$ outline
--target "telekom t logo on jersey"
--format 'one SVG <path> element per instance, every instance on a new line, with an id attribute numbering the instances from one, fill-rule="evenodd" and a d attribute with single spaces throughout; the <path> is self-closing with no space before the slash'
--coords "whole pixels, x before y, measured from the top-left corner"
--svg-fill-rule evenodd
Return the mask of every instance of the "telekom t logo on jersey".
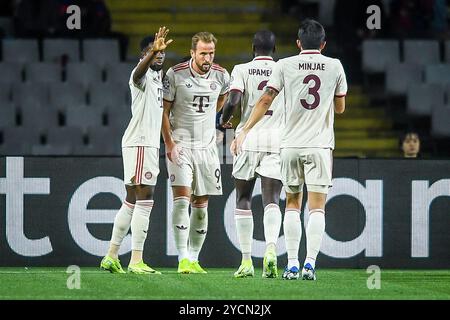
<path id="1" fill-rule="evenodd" d="M 194 95 L 194 100 L 193 98 L 194 103 L 193 105 L 196 109 L 197 105 L 199 109 L 195 112 L 201 113 L 205 113 L 206 112 L 202 109 L 209 107 L 209 104 L 207 102 L 209 102 L 209 96 L 206 96 Z M 198 99 L 198 105 L 197 103 L 196 99 L 197 101 Z M 206 100 L 205 102 L 203 101 Z M 205 103 L 206 102 L 206 105 Z"/>

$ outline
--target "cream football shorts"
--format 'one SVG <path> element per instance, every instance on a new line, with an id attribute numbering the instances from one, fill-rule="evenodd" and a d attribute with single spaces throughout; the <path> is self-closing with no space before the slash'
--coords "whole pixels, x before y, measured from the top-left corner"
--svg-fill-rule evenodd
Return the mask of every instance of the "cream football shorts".
<path id="1" fill-rule="evenodd" d="M 281 161 L 281 173 L 282 179 L 286 192 L 293 193 L 303 192 L 303 185 L 306 184 L 307 191 L 322 193 L 327 194 L 329 189 L 332 185 L 332 149 L 316 148 L 282 148 L 280 153 Z"/>
<path id="2" fill-rule="evenodd" d="M 140 147 L 123 147 L 122 151 L 124 174 L 124 183 L 127 185 L 141 185 L 139 184 L 155 186 L 159 172 L 159 148 L 139 146 Z"/>
<path id="3" fill-rule="evenodd" d="M 184 186 L 191 187 L 192 193 L 197 196 L 210 195 L 222 195 L 221 168 L 216 145 L 213 145 L 207 149 L 193 149 L 182 147 L 182 150 L 180 154 L 181 166 L 172 162 L 166 157 L 169 178 L 171 182 L 171 186 Z"/>
<path id="4" fill-rule="evenodd" d="M 233 170 L 232 174 L 234 178 L 242 180 L 250 180 L 257 177 L 257 175 L 279 180 L 281 180 L 281 173 L 280 154 L 276 153 L 256 151 L 248 151 L 244 150 L 233 158 Z"/>

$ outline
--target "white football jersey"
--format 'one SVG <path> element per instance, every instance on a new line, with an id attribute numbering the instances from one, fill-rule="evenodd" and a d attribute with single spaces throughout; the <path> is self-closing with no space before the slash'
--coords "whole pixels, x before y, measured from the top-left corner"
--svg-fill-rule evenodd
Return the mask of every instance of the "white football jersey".
<path id="1" fill-rule="evenodd" d="M 242 92 L 241 105 L 241 115 L 240 122 L 236 129 L 236 136 L 240 133 L 258 100 L 263 93 L 270 76 L 275 63 L 271 56 L 258 56 L 248 63 L 236 65 L 233 69 L 231 76 L 230 91 L 235 90 Z M 279 94 L 274 100 L 271 106 L 264 116 L 249 132 L 242 147 L 242 150 L 262 152 L 272 152 L 279 153 L 280 145 L 279 137 L 281 128 L 284 124 L 283 115 L 284 94 Z"/>
<path id="2" fill-rule="evenodd" d="M 164 100 L 173 102 L 169 118 L 172 132 L 172 136 L 175 142 L 183 147 L 194 149 L 206 149 L 216 143 L 216 109 L 219 96 L 228 93 L 230 76 L 226 70 L 217 64 L 213 64 L 208 72 L 204 75 L 200 75 L 192 69 L 192 59 L 172 67 L 168 70 L 164 79 Z"/>
<path id="3" fill-rule="evenodd" d="M 163 97 L 162 76 L 162 72 L 153 70 L 149 68 L 139 85 L 136 85 L 133 81 L 133 77 L 136 67 L 132 72 L 130 77 L 129 84 L 132 100 L 131 107 L 132 117 L 124 134 L 122 140 L 122 147 L 144 146 L 151 147 L 160 148 L 160 135 L 163 109 L 162 102 Z"/>
<path id="4" fill-rule="evenodd" d="M 298 55 L 279 60 L 274 68 L 267 86 L 279 92 L 284 89 L 286 121 L 281 140 L 281 148 L 302 148 L 306 147 L 329 148 L 334 149 L 335 144 L 334 133 L 334 96 L 345 96 L 347 92 L 347 84 L 344 70 L 340 61 L 323 55 L 317 50 L 304 50 Z"/>

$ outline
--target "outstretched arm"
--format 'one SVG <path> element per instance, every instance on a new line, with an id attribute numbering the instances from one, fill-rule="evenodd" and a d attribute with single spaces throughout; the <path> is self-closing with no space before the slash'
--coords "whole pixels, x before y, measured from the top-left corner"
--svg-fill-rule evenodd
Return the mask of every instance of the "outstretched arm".
<path id="1" fill-rule="evenodd" d="M 166 29 L 166 27 L 160 27 L 158 33 L 155 34 L 155 39 L 152 45 L 149 49 L 144 57 L 139 63 L 135 71 L 133 76 L 133 80 L 134 84 L 139 85 L 142 79 L 145 75 L 148 69 L 153 62 L 158 52 L 166 49 L 166 48 L 173 40 L 171 39 L 166 42 L 165 38 L 168 35 L 169 29 Z"/>
<path id="2" fill-rule="evenodd" d="M 270 107 L 273 101 L 278 94 L 277 91 L 269 87 L 267 87 L 265 92 L 259 99 L 251 113 L 249 118 L 243 127 L 241 132 L 236 138 L 232 146 L 232 153 L 235 154 L 239 153 L 246 136 L 251 128 L 262 119 L 265 114 Z"/>

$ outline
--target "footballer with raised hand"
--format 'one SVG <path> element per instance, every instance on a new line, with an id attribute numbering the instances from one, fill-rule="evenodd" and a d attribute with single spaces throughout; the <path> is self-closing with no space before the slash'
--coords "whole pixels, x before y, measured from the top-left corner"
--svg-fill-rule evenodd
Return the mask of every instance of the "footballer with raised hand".
<path id="1" fill-rule="evenodd" d="M 165 50 L 172 40 L 166 40 L 169 30 L 162 26 L 154 37 L 148 37 L 142 40 L 141 45 L 142 52 L 140 61 L 131 73 L 129 85 L 131 91 L 132 101 L 131 107 L 132 117 L 122 139 L 122 150 L 124 173 L 124 180 L 126 191 L 126 198 L 123 203 L 115 218 L 110 245 L 107 255 L 101 260 L 100 268 L 115 273 L 125 273 L 120 263 L 119 256 L 120 245 L 131 227 L 132 247 L 132 253 L 127 272 L 139 274 L 161 274 L 143 262 L 143 251 L 148 229 L 150 216 L 153 206 L 153 196 L 159 170 L 159 160 L 160 134 L 163 108 L 162 103 L 163 96 L 162 75 L 162 69 L 165 58 Z"/>

